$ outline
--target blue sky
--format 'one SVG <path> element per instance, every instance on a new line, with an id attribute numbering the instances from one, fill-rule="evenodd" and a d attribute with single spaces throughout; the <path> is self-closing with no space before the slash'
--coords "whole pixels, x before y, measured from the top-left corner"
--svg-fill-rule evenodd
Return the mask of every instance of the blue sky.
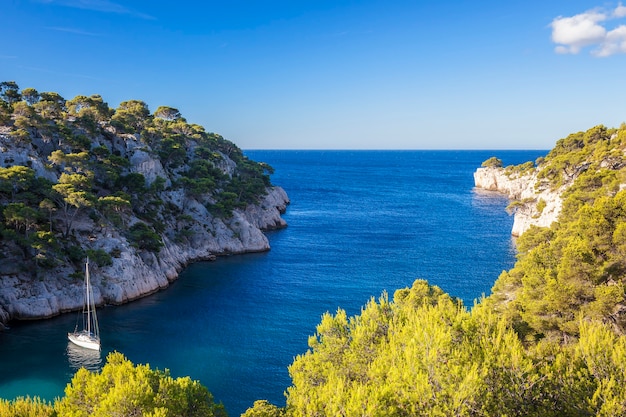
<path id="1" fill-rule="evenodd" d="M 307 0 L 276 1 L 46 0 L 1 0 L 0 5 L 2 48 L 0 52 L 0 80 L 14 80 L 23 88 L 58 92 L 68 100 L 79 94 L 101 94 L 112 108 L 129 99 L 143 99 L 153 111 L 161 104 L 178 108 L 186 119 L 222 135 L 244 149 L 549 149 L 563 136 L 601 124 L 614 128 L 626 121 L 626 7 L 618 2 L 564 0 L 408 1 L 380 0 L 347 1 Z"/>

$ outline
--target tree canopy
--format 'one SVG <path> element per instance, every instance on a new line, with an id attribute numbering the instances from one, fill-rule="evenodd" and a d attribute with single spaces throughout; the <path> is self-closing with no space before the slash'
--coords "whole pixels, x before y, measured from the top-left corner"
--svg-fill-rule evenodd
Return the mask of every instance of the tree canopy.
<path id="1" fill-rule="evenodd" d="M 309 350 L 296 357 L 289 368 L 292 382 L 286 393 L 286 407 L 280 408 L 263 400 L 255 401 L 243 416 L 287 417 L 314 416 L 626 416 L 626 132 L 626 124 L 615 130 L 600 126 L 562 138 L 545 158 L 506 169 L 509 173 L 537 176 L 539 188 L 560 190 L 564 202 L 559 220 L 549 228 L 532 227 L 517 240 L 518 258 L 513 268 L 500 274 L 489 296 L 471 308 L 423 280 L 367 303 L 359 314 L 349 318 L 344 310 L 324 314 L 309 342 Z M 269 185 L 271 167 L 251 161 L 231 142 L 185 120 L 177 109 L 161 105 L 152 115 L 145 101 L 129 100 L 112 110 L 99 96 L 78 96 L 68 102 L 56 93 L 23 89 L 12 81 L 0 83 L 0 120 L 15 146 L 40 151 L 45 167 L 7 164 L 0 167 L 0 244 L 5 253 L 14 250 L 40 268 L 52 268 L 59 257 L 72 260 L 86 251 L 73 245 L 73 221 L 83 215 L 103 226 L 119 228 L 137 251 L 158 252 L 163 244 L 164 224 L 185 225 L 190 219 L 174 205 L 163 201 L 163 192 L 172 191 L 205 205 L 213 215 L 224 217 L 258 199 Z M 63 397 L 50 404 L 32 397 L 0 402 L 1 416 L 224 416 L 224 410 L 198 382 L 132 363 L 118 353 L 109 356 L 102 372 L 77 371 Z M 129 156 L 119 143 L 131 138 L 141 141 L 143 152 L 158 156 L 166 176 L 151 180 L 132 170 Z M 114 255 L 94 251 L 89 254 L 104 264 Z M 494 156 L 482 165 L 501 169 L 501 161 Z M 38 175 L 44 169 L 54 173 L 55 182 Z"/>
<path id="2" fill-rule="evenodd" d="M 14 81 L 0 82 L 0 139 L 4 146 L 32 156 L 27 163 L 18 164 L 6 157 L 0 167 L 0 248 L 7 254 L 15 253 L 25 260 L 25 267 L 33 267 L 41 276 L 44 270 L 72 258 L 70 252 L 75 243 L 76 225 L 84 224 L 87 217 L 99 227 L 115 230 L 126 237 L 136 250 L 158 252 L 163 245 L 164 234 L 169 226 L 174 231 L 183 208 L 164 203 L 168 193 L 182 192 L 186 198 L 195 199 L 216 217 L 229 218 L 233 211 L 259 201 L 270 184 L 269 175 L 272 171 L 268 165 L 249 160 L 237 146 L 215 133 L 209 133 L 201 126 L 187 122 L 177 108 L 160 105 L 152 115 L 146 102 L 139 100 L 126 100 L 113 110 L 100 95 L 79 95 L 68 101 L 56 92 L 40 92 L 33 88 L 20 89 Z M 164 168 L 157 178 L 147 178 L 131 161 L 137 147 Z M 44 254 L 36 237 L 42 231 L 50 232 L 53 241 Z M 135 148 L 126 148 L 128 139 L 136 142 Z"/>
<path id="3" fill-rule="evenodd" d="M 36 398 L 19 398 L 13 401 L 0 400 L 0 414 L 4 417 L 116 417 L 138 416 L 153 417 L 227 417 L 223 405 L 215 403 L 213 397 L 204 386 L 188 377 L 172 378 L 167 370 L 163 371 L 151 369 L 148 365 L 134 365 L 120 353 L 115 352 L 108 355 L 106 363 L 100 372 L 91 372 L 84 368 L 78 370 L 66 388 L 64 397 L 56 399 L 53 403 L 48 403 Z"/>

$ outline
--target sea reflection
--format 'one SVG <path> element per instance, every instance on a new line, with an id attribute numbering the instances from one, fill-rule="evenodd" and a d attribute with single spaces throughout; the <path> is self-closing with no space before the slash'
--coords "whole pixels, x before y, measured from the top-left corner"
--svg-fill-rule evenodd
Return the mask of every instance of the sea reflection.
<path id="1" fill-rule="evenodd" d="M 101 352 L 97 350 L 88 349 L 80 347 L 70 342 L 68 342 L 66 353 L 70 366 L 73 370 L 77 370 L 83 367 L 90 371 L 98 371 L 101 369 L 102 361 Z"/>

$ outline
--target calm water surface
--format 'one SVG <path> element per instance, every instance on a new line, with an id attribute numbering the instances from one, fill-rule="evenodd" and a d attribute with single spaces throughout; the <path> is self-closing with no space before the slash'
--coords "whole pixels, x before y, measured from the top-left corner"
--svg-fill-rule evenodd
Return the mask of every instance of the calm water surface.
<path id="1" fill-rule="evenodd" d="M 78 365 L 85 365 L 97 370 L 108 352 L 121 351 L 134 363 L 149 363 L 152 367 L 170 370 L 173 376 L 190 376 L 201 381 L 226 408 L 231 416 L 238 416 L 257 399 L 267 399 L 278 405 L 284 405 L 284 392 L 290 383 L 287 367 L 296 355 L 306 352 L 308 335 L 313 334 L 322 314 L 340 307 L 355 315 L 370 297 L 408 286 L 417 278 L 425 278 L 471 306 L 475 299 L 488 292 L 500 272 L 513 266 L 515 252 L 510 233 L 513 221 L 504 210 L 509 201 L 501 195 L 473 190 L 473 172 L 486 158 L 496 155 L 507 165 L 521 163 L 545 155 L 546 151 L 247 151 L 249 158 L 269 163 L 276 169 L 272 182 L 285 188 L 292 201 L 284 217 L 290 226 L 283 230 L 269 233 L 271 252 L 222 258 L 217 261 L 191 265 L 169 289 L 125 306 L 98 309 L 104 348 L 101 356 L 86 356 L 82 350 L 68 349 L 66 334 L 77 322 L 74 313 L 33 323 L 13 323 L 10 331 L 0 332 L 0 398 L 10 398 L 34 394 L 50 400 L 60 395 Z"/>

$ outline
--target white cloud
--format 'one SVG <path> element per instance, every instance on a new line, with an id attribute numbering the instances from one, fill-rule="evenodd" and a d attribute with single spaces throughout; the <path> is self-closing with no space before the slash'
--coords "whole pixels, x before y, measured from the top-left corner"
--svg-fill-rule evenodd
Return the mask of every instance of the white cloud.
<path id="1" fill-rule="evenodd" d="M 606 34 L 606 29 L 597 23 L 607 19 L 604 14 L 593 12 L 589 12 L 569 17 L 559 17 L 553 20 L 551 25 L 553 30 L 552 35 L 553 42 L 562 45 L 561 49 L 574 54 L 578 53 L 583 47 L 601 42 L 604 38 Z"/>
<path id="2" fill-rule="evenodd" d="M 626 53 L 626 26 L 623 25 L 607 33 L 605 40 L 596 50 L 592 51 L 592 55 L 593 54 L 600 57 L 604 57 L 620 53 Z"/>
<path id="3" fill-rule="evenodd" d="M 620 3 L 616 8 L 613 13 L 613 17 L 617 18 L 626 17 L 626 6 L 624 6 Z"/>
<path id="4" fill-rule="evenodd" d="M 599 10 L 592 10 L 569 17 L 560 16 L 554 19 L 551 24 L 552 30 L 552 41 L 557 44 L 555 52 L 561 54 L 577 54 L 584 48 L 588 46 L 597 46 L 592 51 L 593 56 L 604 57 L 620 53 L 626 53 L 626 26 L 622 25 L 610 30 L 606 27 L 608 21 L 626 17 L 626 6 L 620 4 L 608 14 Z"/>

